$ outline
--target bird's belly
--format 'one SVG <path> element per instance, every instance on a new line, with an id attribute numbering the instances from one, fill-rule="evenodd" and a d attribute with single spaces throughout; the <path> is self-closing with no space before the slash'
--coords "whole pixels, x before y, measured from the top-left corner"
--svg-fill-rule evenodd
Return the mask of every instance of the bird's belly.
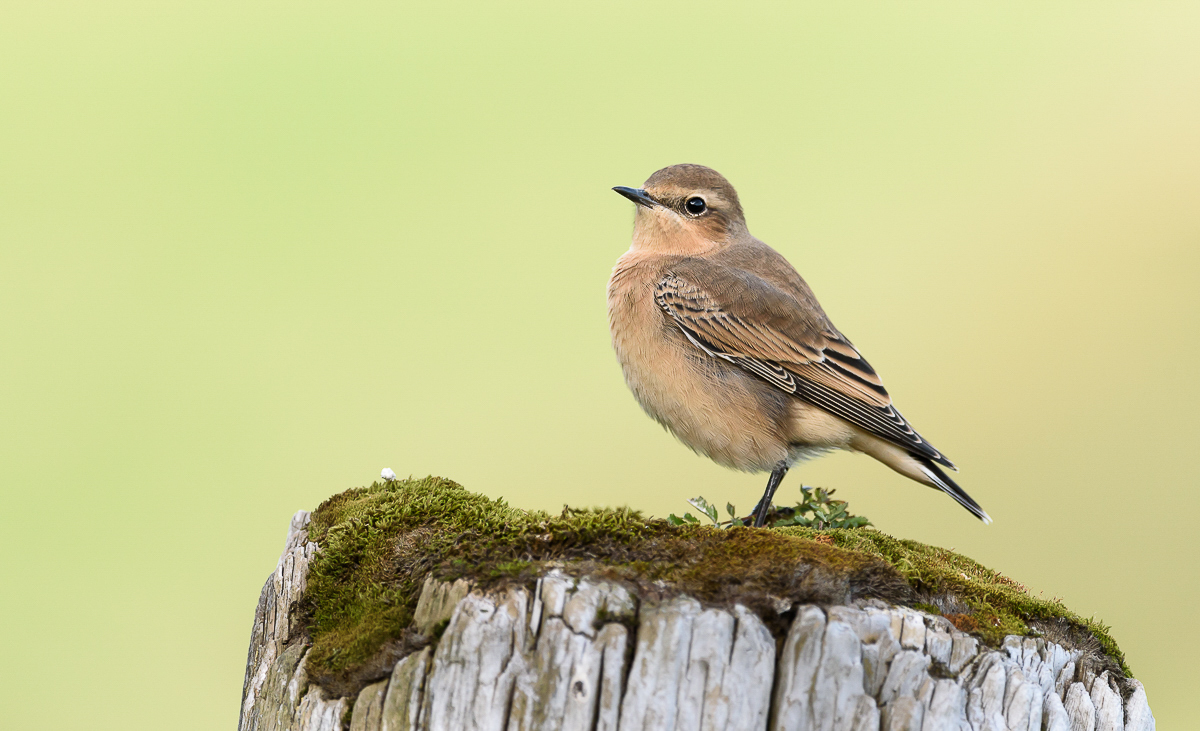
<path id="1" fill-rule="evenodd" d="M 680 333 L 663 328 L 653 335 L 656 339 L 632 337 L 630 331 L 614 332 L 614 346 L 627 384 L 644 410 L 689 447 L 725 466 L 746 471 L 764 471 L 789 458 L 790 449 L 785 433 L 790 416 L 788 402 L 791 398 L 732 365 L 708 356 L 691 345 Z"/>

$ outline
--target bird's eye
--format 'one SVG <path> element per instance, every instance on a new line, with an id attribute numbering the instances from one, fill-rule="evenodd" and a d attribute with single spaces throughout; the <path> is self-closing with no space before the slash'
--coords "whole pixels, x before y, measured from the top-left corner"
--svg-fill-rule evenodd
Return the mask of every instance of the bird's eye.
<path id="1" fill-rule="evenodd" d="M 685 203 L 685 208 L 688 213 L 695 216 L 702 214 L 706 209 L 706 203 L 702 198 L 694 196 L 687 199 Z"/>

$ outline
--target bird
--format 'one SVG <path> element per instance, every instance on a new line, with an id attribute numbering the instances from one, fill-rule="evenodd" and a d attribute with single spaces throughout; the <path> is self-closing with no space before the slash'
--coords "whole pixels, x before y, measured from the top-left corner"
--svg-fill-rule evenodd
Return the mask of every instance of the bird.
<path id="1" fill-rule="evenodd" d="M 658 169 L 640 188 L 617 186 L 612 189 L 637 205 L 631 245 L 615 264 L 606 290 L 611 340 L 626 383 L 643 409 L 689 448 L 727 467 L 748 472 L 771 472 L 764 493 L 753 513 L 753 526 L 762 528 L 781 480 L 794 464 L 838 449 L 866 454 L 914 481 L 942 491 L 987 524 L 992 519 L 942 468 L 958 471 L 954 464 L 911 426 L 894 405 L 877 372 L 829 319 L 806 282 L 782 255 L 749 233 L 737 191 L 719 172 L 701 165 L 681 164 Z"/>

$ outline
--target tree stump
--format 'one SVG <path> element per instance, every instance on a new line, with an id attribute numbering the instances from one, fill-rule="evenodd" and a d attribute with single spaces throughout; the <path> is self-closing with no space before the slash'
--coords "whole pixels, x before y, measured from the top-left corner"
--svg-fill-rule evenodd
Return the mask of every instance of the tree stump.
<path id="1" fill-rule="evenodd" d="M 716 731 L 899 730 L 1149 731 L 1155 724 L 1141 683 L 1089 660 L 1091 649 L 1034 637 L 1008 636 L 992 648 L 938 614 L 867 597 L 847 596 L 845 603 L 795 603 L 769 596 L 774 616 L 741 605 L 713 606 L 663 585 L 660 591 L 642 591 L 599 567 L 588 573 L 541 565 L 534 580 L 480 588 L 464 578 L 449 583 L 425 577 L 406 636 L 420 639 L 397 644 L 352 686 L 325 687 L 309 673 L 310 640 L 300 619 L 311 565 L 323 547 L 308 539 L 309 514 L 301 510 L 292 520 L 284 550 L 258 601 L 246 668 L 239 731 L 315 730 L 388 731 L 560 731 L 709 730 Z"/>

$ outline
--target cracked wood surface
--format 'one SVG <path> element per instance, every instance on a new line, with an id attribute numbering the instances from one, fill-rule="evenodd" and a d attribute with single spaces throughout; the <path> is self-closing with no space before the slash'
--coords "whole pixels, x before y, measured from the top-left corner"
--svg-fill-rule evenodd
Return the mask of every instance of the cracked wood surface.
<path id="1" fill-rule="evenodd" d="M 553 570 L 541 578 L 532 592 L 518 586 L 490 593 L 427 579 L 418 604 L 418 624 L 425 629 L 449 621 L 438 642 L 399 661 L 389 676 L 367 686 L 354 698 L 331 698 L 306 675 L 306 649 L 290 625 L 290 608 L 303 596 L 308 564 L 318 547 L 307 540 L 307 512 L 293 517 L 283 555 L 260 595 L 247 661 L 239 731 L 725 731 L 1151 731 L 1156 727 L 1141 683 L 1090 672 L 1080 653 L 1043 640 L 1009 636 L 998 651 L 984 647 L 941 617 L 872 600 L 844 606 L 799 605 L 785 637 L 778 643 L 758 616 L 743 607 L 707 608 L 685 595 L 661 601 L 639 600 L 624 587 L 592 577 L 574 578 Z"/>

